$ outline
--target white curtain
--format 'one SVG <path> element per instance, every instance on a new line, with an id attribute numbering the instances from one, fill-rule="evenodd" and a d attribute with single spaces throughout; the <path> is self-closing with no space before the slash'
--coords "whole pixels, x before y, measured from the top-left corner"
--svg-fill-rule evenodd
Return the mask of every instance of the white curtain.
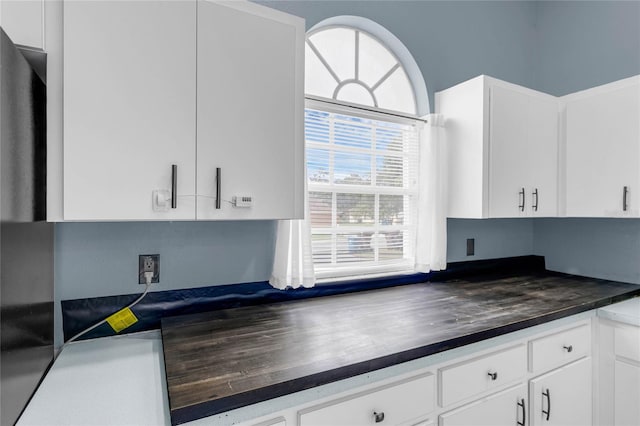
<path id="1" fill-rule="evenodd" d="M 446 177 L 447 151 L 445 143 L 444 118 L 439 114 L 431 114 L 425 117 L 427 122 L 421 133 L 419 167 L 419 185 L 416 259 L 415 272 L 428 272 L 432 270 L 442 270 L 446 268 L 447 234 L 446 212 L 447 206 L 447 186 Z"/>
<path id="2" fill-rule="evenodd" d="M 273 287 L 284 290 L 288 287 L 294 288 L 303 287 L 313 287 L 316 281 L 314 271 L 311 247 L 311 233 L 309 219 L 308 193 L 306 186 L 306 174 L 305 172 L 304 204 L 304 219 L 296 220 L 282 220 L 278 222 L 276 241 L 275 254 L 271 276 L 269 282 Z"/>

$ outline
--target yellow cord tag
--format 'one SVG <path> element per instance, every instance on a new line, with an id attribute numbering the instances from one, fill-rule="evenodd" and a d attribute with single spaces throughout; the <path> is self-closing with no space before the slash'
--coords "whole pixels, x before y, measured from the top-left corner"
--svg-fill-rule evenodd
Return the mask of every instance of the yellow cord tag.
<path id="1" fill-rule="evenodd" d="M 131 309 L 127 307 L 117 312 L 110 316 L 106 320 L 116 333 L 118 333 L 139 321 L 137 318 L 131 310 Z"/>

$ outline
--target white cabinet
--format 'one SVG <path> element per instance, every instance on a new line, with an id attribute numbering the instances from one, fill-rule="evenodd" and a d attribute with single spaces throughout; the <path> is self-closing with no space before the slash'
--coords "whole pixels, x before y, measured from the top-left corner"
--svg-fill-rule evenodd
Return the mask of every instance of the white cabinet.
<path id="1" fill-rule="evenodd" d="M 448 176 L 449 194 L 448 216 L 464 218 L 488 218 L 532 216 L 556 216 L 558 200 L 557 186 L 558 178 L 558 117 L 559 103 L 555 97 L 485 76 L 481 76 L 436 94 L 436 110 L 445 116 L 446 120 L 449 172 Z"/>
<path id="2" fill-rule="evenodd" d="M 197 130 L 197 215 L 199 219 L 274 219 L 301 218 L 304 185 L 303 129 L 303 57 L 304 25 L 301 19 L 248 3 L 240 2 L 217 3 L 202 1 L 198 3 Z M 234 208 L 231 203 L 233 196 L 250 196 L 253 204 L 250 208 Z M 216 206 L 217 184 L 215 171 L 220 168 L 220 196 L 222 201 Z"/>
<path id="3" fill-rule="evenodd" d="M 527 422 L 527 414 L 526 410 L 528 395 L 526 384 L 521 384 L 500 392 L 494 394 L 441 415 L 439 425 L 442 426 L 466 426 L 470 425 L 479 426 L 512 426 L 519 425 L 524 426 Z"/>
<path id="4" fill-rule="evenodd" d="M 592 381 L 591 358 L 587 357 L 538 377 L 530 381 L 530 395 L 531 403 L 530 425 L 586 426 L 592 424 Z"/>
<path id="5" fill-rule="evenodd" d="M 64 3 L 64 192 L 64 220 L 148 220 L 195 219 L 196 89 L 196 1 L 147 1 L 143 2 L 70 1 Z M 177 166 L 177 208 L 155 213 L 152 208 L 152 192 L 157 189 L 171 189 L 173 164 Z"/>
<path id="6" fill-rule="evenodd" d="M 566 128 L 565 143 L 566 215 L 580 217 L 640 217 L 640 76 L 627 79 L 591 89 L 564 97 Z"/>
<path id="7" fill-rule="evenodd" d="M 599 424 L 617 426 L 638 426 L 640 422 L 640 298 L 635 298 L 598 310 L 599 320 L 598 326 L 599 344 L 598 387 L 597 410 Z"/>
<path id="8" fill-rule="evenodd" d="M 302 217 L 303 183 L 303 63 L 304 23 L 302 19 L 249 2 L 169 1 L 66 2 L 64 6 L 64 119 L 63 214 L 65 220 L 181 220 L 210 219 L 277 219 Z M 253 199 L 250 207 L 232 207 L 233 196 L 248 196 Z"/>
<path id="9" fill-rule="evenodd" d="M 0 25 L 15 44 L 31 47 L 44 50 L 44 0 L 2 0 L 0 3 Z"/>

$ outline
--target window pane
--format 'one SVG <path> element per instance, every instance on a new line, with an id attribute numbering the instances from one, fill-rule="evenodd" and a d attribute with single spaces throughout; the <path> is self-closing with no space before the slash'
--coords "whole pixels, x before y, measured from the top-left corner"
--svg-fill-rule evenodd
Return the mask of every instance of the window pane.
<path id="1" fill-rule="evenodd" d="M 337 208 L 336 212 L 338 225 L 365 226 L 369 226 L 373 224 L 375 219 L 375 196 L 372 194 L 354 194 L 336 193 L 336 200 Z"/>
<path id="2" fill-rule="evenodd" d="M 376 148 L 379 150 L 398 151 L 402 151 L 404 146 L 403 136 L 404 130 L 402 125 L 391 123 L 381 123 L 376 129 Z"/>
<path id="3" fill-rule="evenodd" d="M 375 254 L 371 244 L 372 232 L 363 232 L 359 233 L 339 234 L 336 236 L 337 258 L 337 263 L 346 263 L 368 261 L 373 261 L 375 258 Z"/>
<path id="4" fill-rule="evenodd" d="M 335 144 L 348 147 L 356 147 L 370 149 L 372 138 L 372 130 L 370 124 L 359 124 L 355 121 L 346 122 L 336 121 L 334 127 L 335 136 L 334 134 Z"/>
<path id="5" fill-rule="evenodd" d="M 329 150 L 308 148 L 306 153 L 307 155 L 307 171 L 308 181 L 318 183 L 328 183 L 330 175 L 330 154 Z"/>
<path id="6" fill-rule="evenodd" d="M 402 259 L 404 256 L 403 250 L 404 244 L 404 233 L 401 231 L 390 231 L 386 232 L 381 232 L 380 235 L 384 237 L 384 246 L 380 245 L 379 248 L 379 260 L 385 260 Z"/>
<path id="7" fill-rule="evenodd" d="M 310 142 L 328 143 L 329 139 L 330 124 L 329 119 L 329 113 L 306 109 L 305 114 L 305 138 L 307 142 L 312 141 Z"/>
<path id="8" fill-rule="evenodd" d="M 359 32 L 359 78 L 370 87 L 374 86 L 397 62 L 393 55 L 382 45 L 376 40 L 364 33 Z"/>
<path id="9" fill-rule="evenodd" d="M 335 152 L 334 177 L 334 182 L 337 184 L 364 185 L 370 185 L 371 181 L 371 156 L 367 154 L 363 154 L 339 152 Z"/>
<path id="10" fill-rule="evenodd" d="M 312 228 L 332 227 L 332 193 L 328 192 L 309 192 L 310 221 Z"/>
<path id="11" fill-rule="evenodd" d="M 381 194 L 379 197 L 379 223 L 382 225 L 400 225 L 404 223 L 404 195 L 391 195 Z"/>
<path id="12" fill-rule="evenodd" d="M 402 157 L 382 156 L 377 156 L 376 158 L 377 176 L 377 186 L 399 187 L 403 187 L 405 170 L 404 169 L 404 161 Z"/>
<path id="13" fill-rule="evenodd" d="M 324 264 L 331 263 L 332 255 L 332 236 L 329 234 L 312 234 L 312 255 L 314 264 Z"/>
<path id="14" fill-rule="evenodd" d="M 338 83 L 313 51 L 307 44 L 305 47 L 305 94 L 320 96 L 328 98 L 332 98 L 333 94 Z"/>
<path id="15" fill-rule="evenodd" d="M 378 101 L 378 106 L 384 109 L 393 110 L 412 114 L 416 114 L 415 104 L 412 87 L 403 69 L 399 67 L 395 72 L 378 87 L 373 93 Z"/>
<path id="16" fill-rule="evenodd" d="M 343 86 L 338 92 L 335 99 L 348 102 L 369 106 L 375 106 L 375 103 L 371 93 L 366 88 L 359 84 L 355 83 L 348 83 Z"/>
<path id="17" fill-rule="evenodd" d="M 355 77 L 355 30 L 344 28 L 334 28 L 328 30 L 320 31 L 310 36 L 309 39 L 314 45 L 328 64 L 341 80 L 352 79 Z"/>

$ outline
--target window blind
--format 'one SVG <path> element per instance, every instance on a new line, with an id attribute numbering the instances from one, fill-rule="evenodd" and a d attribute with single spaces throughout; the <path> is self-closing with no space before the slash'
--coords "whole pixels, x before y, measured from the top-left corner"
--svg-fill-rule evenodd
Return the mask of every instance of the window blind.
<path id="1" fill-rule="evenodd" d="M 320 279 L 381 275 L 413 271 L 416 230 L 418 167 L 418 141 L 422 122 L 313 101 L 308 101 L 305 113 L 305 127 L 307 176 L 313 259 L 316 276 Z"/>

